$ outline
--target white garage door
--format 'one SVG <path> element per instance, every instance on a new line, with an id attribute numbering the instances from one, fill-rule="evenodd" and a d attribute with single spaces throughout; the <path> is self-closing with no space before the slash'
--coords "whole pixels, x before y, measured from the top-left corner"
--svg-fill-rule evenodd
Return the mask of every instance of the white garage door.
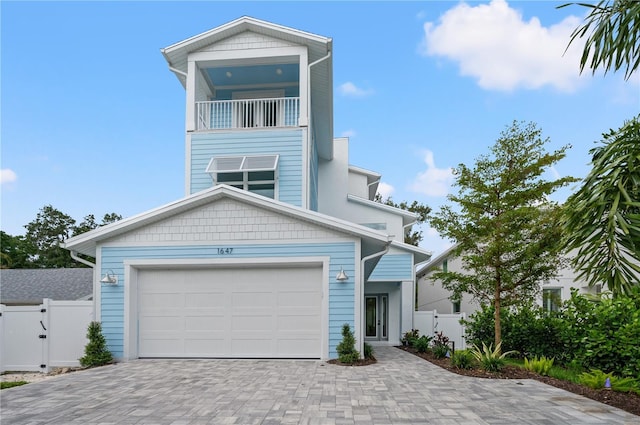
<path id="1" fill-rule="evenodd" d="M 264 358 L 321 358 L 321 343 L 322 267 L 301 267 L 279 268 L 210 269 L 140 270 L 138 277 L 138 327 L 139 343 L 138 352 L 140 357 L 209 357 Z"/>

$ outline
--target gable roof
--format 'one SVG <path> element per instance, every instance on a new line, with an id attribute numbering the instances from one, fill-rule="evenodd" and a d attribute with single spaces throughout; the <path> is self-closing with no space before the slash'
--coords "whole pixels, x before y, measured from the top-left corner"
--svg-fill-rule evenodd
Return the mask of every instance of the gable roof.
<path id="1" fill-rule="evenodd" d="M 197 51 L 205 47 L 238 34 L 248 31 L 287 41 L 295 44 L 308 46 L 309 52 L 309 59 L 310 63 L 325 56 L 331 51 L 332 39 L 272 23 L 247 16 L 243 16 L 235 20 L 171 45 L 160 50 L 171 68 L 187 73 L 187 57 L 189 53 Z M 184 77 L 176 73 L 182 84 L 185 85 Z"/>
<path id="2" fill-rule="evenodd" d="M 416 274 L 418 278 L 420 278 L 433 269 L 441 264 L 444 260 L 449 258 L 458 247 L 458 244 L 456 243 L 434 258 L 429 261 L 425 266 L 418 270 Z"/>
<path id="3" fill-rule="evenodd" d="M 59 268 L 57 269 L 0 269 L 0 303 L 10 305 L 39 305 L 45 297 L 54 300 L 83 300 L 91 299 L 93 292 L 93 268 Z"/>
<path id="4" fill-rule="evenodd" d="M 381 250 L 388 243 L 397 248 L 413 253 L 416 257 L 416 262 L 422 262 L 430 259 L 430 252 L 417 247 L 397 242 L 391 242 L 387 234 L 343 220 L 313 211 L 297 207 L 246 191 L 225 185 L 218 185 L 157 208 L 116 222 L 68 239 L 63 245 L 66 249 L 95 257 L 97 244 L 117 236 L 121 235 L 192 209 L 224 198 L 231 199 L 253 205 L 259 208 L 272 211 L 322 227 L 357 237 L 363 240 L 362 256 Z"/>

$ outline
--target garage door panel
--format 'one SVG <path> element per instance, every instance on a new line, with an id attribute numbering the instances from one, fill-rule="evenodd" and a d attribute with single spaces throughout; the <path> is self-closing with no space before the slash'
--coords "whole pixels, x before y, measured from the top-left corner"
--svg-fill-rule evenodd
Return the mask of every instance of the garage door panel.
<path id="1" fill-rule="evenodd" d="M 193 316 L 185 317 L 184 322 L 184 327 L 185 331 L 225 331 L 225 315 L 219 315 L 216 316 L 212 315 L 202 315 L 200 316 Z"/>
<path id="2" fill-rule="evenodd" d="M 209 293 L 203 292 L 195 292 L 191 293 L 186 293 L 184 303 L 186 307 L 203 307 L 207 308 L 214 307 L 223 307 L 228 304 L 227 298 L 224 292 L 213 292 Z"/>
<path id="3" fill-rule="evenodd" d="M 169 316 L 160 315 L 156 316 L 146 316 L 139 321 L 140 328 L 150 332 L 159 331 L 175 331 L 180 332 L 183 328 L 182 317 L 178 316 Z"/>
<path id="4" fill-rule="evenodd" d="M 224 349 L 226 342 L 224 338 L 207 337 L 202 339 L 196 338 L 192 338 L 185 340 L 185 356 L 194 357 L 222 357 L 229 354 Z"/>
<path id="5" fill-rule="evenodd" d="M 140 357 L 250 357 L 317 358 L 321 356 L 321 343 L 322 267 L 217 269 L 140 270 L 138 274 L 139 352 Z"/>
<path id="6" fill-rule="evenodd" d="M 273 328 L 273 317 L 271 314 L 267 315 L 251 314 L 253 315 L 248 315 L 240 316 L 236 315 L 232 317 L 232 323 L 231 330 L 232 332 L 253 331 L 271 331 Z"/>
<path id="7" fill-rule="evenodd" d="M 298 315 L 294 316 L 279 316 L 277 319 L 277 329 L 280 331 L 288 331 L 299 330 L 312 332 L 316 333 L 316 332 L 320 327 L 320 322 L 316 316 L 310 315 L 305 316 L 303 315 Z"/>
<path id="8" fill-rule="evenodd" d="M 143 296 L 141 299 L 141 306 L 152 309 L 163 308 L 165 307 L 170 308 L 174 307 L 181 308 L 184 306 L 184 295 L 180 293 L 174 291 L 170 293 L 152 293 L 142 294 Z"/>

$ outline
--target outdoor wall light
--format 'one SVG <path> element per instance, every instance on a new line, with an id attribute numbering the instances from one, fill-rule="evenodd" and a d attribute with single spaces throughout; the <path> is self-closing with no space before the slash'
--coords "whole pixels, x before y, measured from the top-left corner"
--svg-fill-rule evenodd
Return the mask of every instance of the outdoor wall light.
<path id="1" fill-rule="evenodd" d="M 349 279 L 348 275 L 344 272 L 343 268 L 341 266 L 341 269 L 337 276 L 336 275 L 336 280 L 340 282 L 344 282 L 348 280 Z"/>
<path id="2" fill-rule="evenodd" d="M 114 270 L 108 270 L 100 281 L 101 283 L 106 284 L 113 285 L 117 285 L 118 283 L 118 276 L 112 271 Z"/>

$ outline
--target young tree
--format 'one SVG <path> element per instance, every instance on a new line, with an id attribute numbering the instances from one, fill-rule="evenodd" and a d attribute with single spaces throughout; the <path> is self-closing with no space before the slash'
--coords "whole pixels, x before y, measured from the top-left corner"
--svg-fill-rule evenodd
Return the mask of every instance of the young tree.
<path id="1" fill-rule="evenodd" d="M 414 200 L 410 205 L 405 201 L 398 204 L 393 201 L 391 197 L 389 197 L 383 201 L 381 193 L 377 193 L 374 199 L 376 202 L 415 213 L 419 216 L 416 221 L 417 226 L 424 223 L 431 211 L 431 208 Z M 421 230 L 413 229 L 405 235 L 404 242 L 411 245 L 418 246 L 419 243 L 423 238 Z"/>
<path id="2" fill-rule="evenodd" d="M 583 24 L 572 32 L 569 44 L 588 35 L 580 62 L 581 73 L 587 65 L 594 73 L 598 68 L 603 67 L 605 71 L 625 69 L 625 79 L 629 79 L 640 64 L 640 2 L 636 0 L 601 0 L 597 4 L 575 3 L 567 3 L 558 7 L 564 7 L 575 4 L 592 9 Z"/>
<path id="3" fill-rule="evenodd" d="M 549 154 L 543 148 L 549 140 L 541 138 L 541 131 L 533 122 L 526 125 L 514 121 L 500 136 L 490 150 L 491 154 L 479 157 L 472 169 L 461 163 L 454 171 L 458 194 L 447 197 L 459 207 L 445 206 L 430 218 L 430 223 L 441 235 L 458 243 L 454 253 L 462 259 L 464 271 L 439 271 L 433 277 L 442 281 L 445 288 L 453 292 L 454 297 L 459 298 L 462 293 L 468 293 L 481 302 L 495 307 L 495 345 L 501 342 L 501 308 L 531 300 L 539 290 L 540 282 L 555 276 L 561 261 L 561 239 L 560 208 L 548 199 L 549 194 L 575 180 L 569 176 L 546 182 L 542 177 L 545 171 L 564 157 L 568 145 Z"/>
<path id="4" fill-rule="evenodd" d="M 640 285 L 640 115 L 623 125 L 620 129 L 604 134 L 603 145 L 592 149 L 592 169 L 577 192 L 570 197 L 565 205 L 567 236 L 567 249 L 577 250 L 577 254 L 571 262 L 578 273 L 578 278 L 587 280 L 591 286 L 600 283 L 605 283 L 614 296 L 629 294 L 633 285 Z"/>

